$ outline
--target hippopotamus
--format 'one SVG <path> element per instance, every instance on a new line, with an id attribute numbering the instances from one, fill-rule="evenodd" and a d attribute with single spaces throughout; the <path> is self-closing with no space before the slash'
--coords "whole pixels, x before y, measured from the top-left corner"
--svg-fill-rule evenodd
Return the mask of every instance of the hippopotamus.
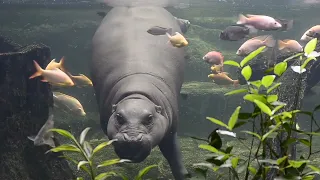
<path id="1" fill-rule="evenodd" d="M 173 175 L 176 180 L 182 180 L 189 175 L 183 163 L 177 135 L 178 119 L 178 99 L 184 77 L 185 55 L 185 49 L 173 47 L 168 41 L 168 36 L 154 36 L 146 32 L 149 28 L 155 26 L 170 27 L 175 32 L 182 32 L 174 16 L 162 7 L 147 6 L 125 7 L 119 7 L 113 7 L 104 18 L 95 33 L 92 42 L 91 76 L 98 104 L 100 115 L 100 121 L 102 129 L 109 139 L 116 139 L 113 145 L 115 151 L 119 158 L 123 159 L 127 159 L 134 163 L 138 163 L 144 160 L 150 155 L 151 151 L 154 147 L 158 146 L 163 155 L 167 159 Z"/>

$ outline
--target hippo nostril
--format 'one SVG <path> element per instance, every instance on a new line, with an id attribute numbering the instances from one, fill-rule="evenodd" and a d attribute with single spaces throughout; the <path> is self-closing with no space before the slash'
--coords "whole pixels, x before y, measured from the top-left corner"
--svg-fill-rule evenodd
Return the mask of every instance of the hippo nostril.
<path id="1" fill-rule="evenodd" d="M 129 140 L 130 139 L 128 135 L 127 136 L 127 132 L 126 134 L 125 132 L 123 136 L 124 140 Z"/>
<path id="2" fill-rule="evenodd" d="M 142 141 L 143 137 L 143 135 L 144 134 L 140 133 L 136 136 L 130 136 L 126 133 L 123 134 L 123 139 L 126 141 Z"/>
<path id="3" fill-rule="evenodd" d="M 140 133 L 137 137 L 137 141 L 142 141 L 143 135 Z"/>

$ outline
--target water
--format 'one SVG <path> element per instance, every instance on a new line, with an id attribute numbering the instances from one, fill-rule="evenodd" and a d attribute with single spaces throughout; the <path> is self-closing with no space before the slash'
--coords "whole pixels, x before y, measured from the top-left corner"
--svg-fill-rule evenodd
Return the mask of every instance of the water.
<path id="1" fill-rule="evenodd" d="M 213 84 L 207 77 L 210 72 L 210 66 L 200 58 L 209 51 L 214 50 L 222 52 L 226 60 L 232 59 L 238 61 L 242 59 L 234 54 L 244 41 L 231 42 L 219 40 L 219 35 L 222 30 L 229 25 L 236 23 L 239 13 L 250 14 L 263 14 L 284 19 L 294 19 L 294 28 L 286 32 L 259 32 L 259 34 L 271 34 L 280 39 L 292 39 L 299 40 L 302 35 L 308 28 L 320 23 L 320 19 L 316 15 L 320 9 L 319 3 L 312 4 L 308 1 L 302 2 L 279 0 L 268 1 L 258 0 L 245 1 L 231 0 L 222 1 L 188 0 L 176 8 L 170 7 L 166 9 L 176 17 L 189 20 L 191 25 L 186 34 L 190 44 L 187 48 L 189 59 L 186 64 L 184 85 L 182 91 L 188 94 L 188 98 L 180 98 L 180 111 L 179 134 L 206 137 L 216 126 L 204 118 L 210 116 L 227 122 L 234 109 L 240 104 L 245 111 L 252 108 L 242 100 L 242 96 L 230 97 L 224 97 L 223 93 L 228 89 Z M 90 77 L 89 64 L 91 57 L 91 40 L 102 19 L 96 12 L 108 12 L 110 8 L 99 2 L 77 1 L 26 1 L 3 0 L 0 4 L 0 35 L 7 37 L 22 45 L 35 44 L 41 43 L 49 46 L 51 50 L 51 57 L 59 60 L 62 56 L 66 56 L 66 66 L 71 73 L 75 75 L 82 73 Z M 95 138 L 100 138 L 104 137 L 100 127 L 99 120 L 98 108 L 94 91 L 92 87 L 83 88 L 65 88 L 60 91 L 78 99 L 87 113 L 87 117 L 78 117 L 56 111 L 57 127 L 69 130 L 78 135 L 82 129 L 89 126 L 93 128 L 90 137 Z M 303 109 L 311 110 L 318 104 L 317 87 L 315 87 L 316 95 L 310 95 L 303 100 Z M 228 67 L 224 68 L 234 80 L 236 76 L 235 68 Z M 310 128 L 305 118 L 300 118 L 300 124 L 301 128 Z M 315 140 L 315 144 L 319 145 L 320 141 Z M 245 125 L 242 129 L 249 129 Z"/>

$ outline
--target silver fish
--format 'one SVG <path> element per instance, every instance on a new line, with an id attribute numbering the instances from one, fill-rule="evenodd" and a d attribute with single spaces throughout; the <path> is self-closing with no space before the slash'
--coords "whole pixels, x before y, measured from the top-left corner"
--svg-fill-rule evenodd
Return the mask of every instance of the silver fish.
<path id="1" fill-rule="evenodd" d="M 48 133 L 48 130 L 53 128 L 54 126 L 53 115 L 50 115 L 48 119 L 44 125 L 42 127 L 36 136 L 28 136 L 28 140 L 29 139 L 34 142 L 34 144 L 35 146 L 48 145 L 52 147 L 55 147 L 55 144 L 53 138 L 53 132 L 49 131 Z"/>
<path id="2" fill-rule="evenodd" d="M 154 26 L 147 30 L 148 33 L 152 35 L 165 35 L 167 33 L 172 34 L 172 28 L 167 28 L 158 26 Z"/>

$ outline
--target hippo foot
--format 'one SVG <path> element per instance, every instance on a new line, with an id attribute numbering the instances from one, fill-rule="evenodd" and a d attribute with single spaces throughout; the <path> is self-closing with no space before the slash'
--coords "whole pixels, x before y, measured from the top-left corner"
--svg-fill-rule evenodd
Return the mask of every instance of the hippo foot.
<path id="1" fill-rule="evenodd" d="M 159 147 L 163 155 L 167 160 L 169 164 L 173 175 L 175 179 L 176 180 L 184 180 L 188 177 L 190 176 L 187 170 L 182 162 L 182 158 L 180 149 L 179 144 L 177 138 L 177 133 L 173 133 L 175 134 L 170 135 L 164 139 L 162 141 Z"/>

